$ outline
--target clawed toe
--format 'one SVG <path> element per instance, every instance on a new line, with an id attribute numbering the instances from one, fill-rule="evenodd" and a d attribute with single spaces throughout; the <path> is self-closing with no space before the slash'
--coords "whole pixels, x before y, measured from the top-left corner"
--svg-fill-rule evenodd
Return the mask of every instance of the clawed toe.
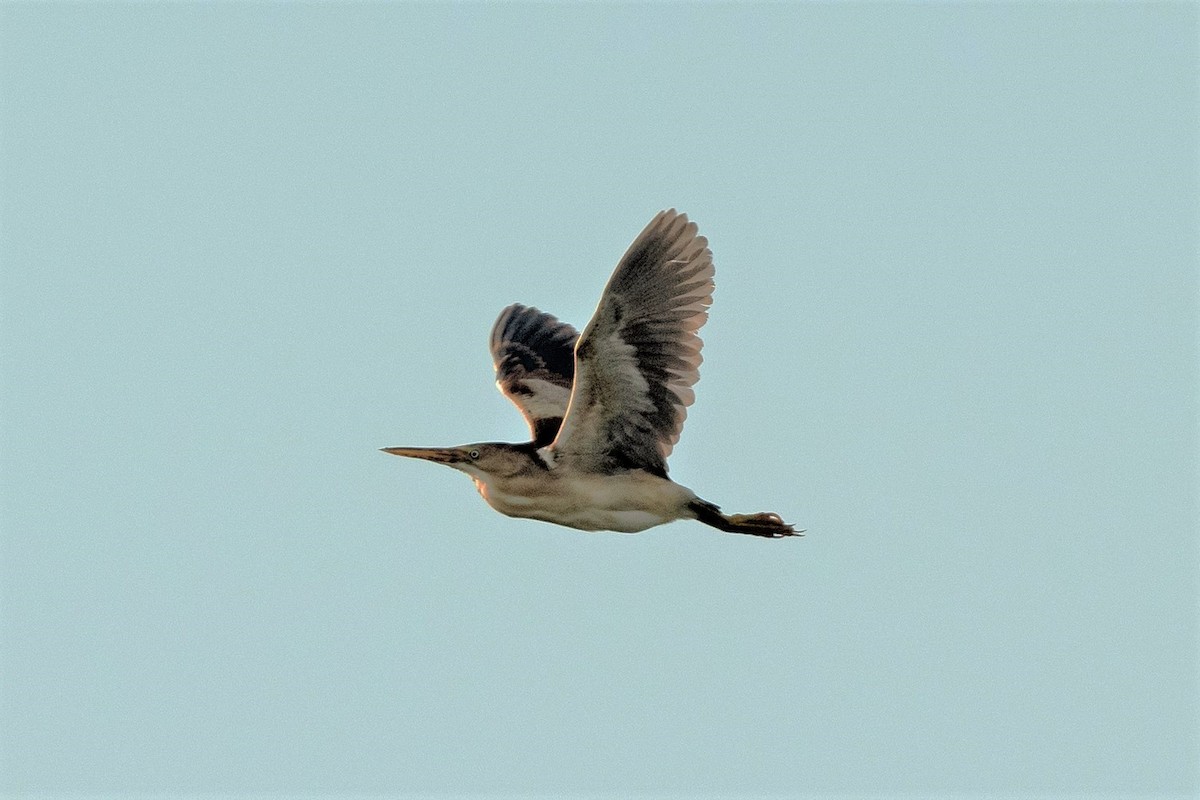
<path id="1" fill-rule="evenodd" d="M 786 524 L 778 514 L 767 512 L 752 514 L 740 514 L 728 516 L 729 521 L 738 528 L 740 532 L 772 538 L 780 538 L 803 535 L 804 531 L 797 531 L 790 525 Z"/>

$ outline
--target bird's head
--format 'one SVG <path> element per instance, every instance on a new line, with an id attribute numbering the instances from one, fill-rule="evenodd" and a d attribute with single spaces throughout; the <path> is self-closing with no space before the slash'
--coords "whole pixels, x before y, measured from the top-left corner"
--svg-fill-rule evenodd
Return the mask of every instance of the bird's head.
<path id="1" fill-rule="evenodd" d="M 456 447 L 440 448 L 418 447 L 397 447 L 381 448 L 386 453 L 443 464 L 463 472 L 478 480 L 486 480 L 490 477 L 510 477 L 528 470 L 532 464 L 529 454 L 514 445 L 503 443 L 477 443 Z"/>

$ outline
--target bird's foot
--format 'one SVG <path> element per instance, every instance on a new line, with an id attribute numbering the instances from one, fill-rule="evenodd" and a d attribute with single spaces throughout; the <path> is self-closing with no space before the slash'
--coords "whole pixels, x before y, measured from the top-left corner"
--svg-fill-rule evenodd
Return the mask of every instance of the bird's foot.
<path id="1" fill-rule="evenodd" d="M 726 517 L 732 532 L 742 533 L 771 538 L 780 538 L 794 536 L 802 536 L 805 531 L 801 530 L 797 531 L 793 526 L 785 523 L 778 514 L 767 512 L 753 514 L 736 514 Z"/>

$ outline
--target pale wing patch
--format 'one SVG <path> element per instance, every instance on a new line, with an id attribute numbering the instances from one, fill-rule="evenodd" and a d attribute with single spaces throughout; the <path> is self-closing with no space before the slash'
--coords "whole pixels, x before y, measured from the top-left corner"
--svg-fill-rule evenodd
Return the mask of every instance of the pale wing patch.
<path id="1" fill-rule="evenodd" d="M 561 418 L 565 413 L 570 397 L 570 388 L 539 378 L 528 377 L 513 381 L 513 388 L 509 390 L 497 380 L 497 387 L 516 404 L 525 417 L 539 419 L 556 417 Z"/>

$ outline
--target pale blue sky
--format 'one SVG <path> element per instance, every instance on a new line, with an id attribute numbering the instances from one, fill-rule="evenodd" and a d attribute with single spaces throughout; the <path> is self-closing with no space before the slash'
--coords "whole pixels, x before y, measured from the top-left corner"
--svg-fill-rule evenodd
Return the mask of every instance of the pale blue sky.
<path id="1" fill-rule="evenodd" d="M 1197 8 L 1190 4 L 751 5 L 5 4 L 0 20 L 0 794 L 461 795 L 1191 794 L 1200 786 L 1197 685 Z M 638 535 L 587 534 L 494 514 L 461 474 L 380 454 L 377 447 L 522 438 L 523 422 L 493 387 L 485 336 L 498 310 L 520 300 L 584 325 L 614 262 L 654 212 L 671 205 L 689 213 L 712 242 L 718 280 L 697 401 L 671 463 L 672 476 L 731 511 L 774 510 L 811 532 L 802 540 L 764 541 L 681 522 Z"/>

